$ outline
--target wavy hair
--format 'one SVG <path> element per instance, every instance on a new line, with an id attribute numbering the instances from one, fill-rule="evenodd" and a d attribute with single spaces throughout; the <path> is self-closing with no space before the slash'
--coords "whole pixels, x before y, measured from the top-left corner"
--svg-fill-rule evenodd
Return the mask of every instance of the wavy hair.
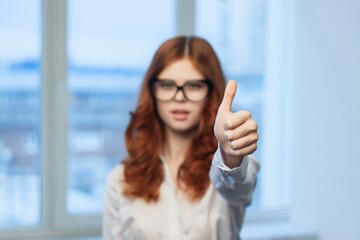
<path id="1" fill-rule="evenodd" d="M 188 37 L 184 36 L 179 36 L 166 41 L 158 48 L 146 73 L 143 82 L 136 109 L 131 114 L 131 119 L 125 134 L 125 141 L 128 152 L 128 157 L 123 161 L 124 167 L 124 185 L 123 192 L 124 196 L 132 198 L 141 198 L 148 202 L 156 202 L 159 198 L 160 193 L 159 189 L 164 179 L 164 171 L 162 162 L 159 158 L 163 139 L 163 123 L 157 112 L 155 100 L 152 93 L 150 81 L 155 78 L 168 66 L 172 63 L 183 58 L 188 58 L 199 72 L 207 79 L 211 81 L 212 87 L 209 93 L 206 106 L 204 108 L 190 148 L 186 152 L 185 160 L 179 168 L 177 176 L 177 184 L 186 192 L 189 199 L 194 200 L 200 199 L 205 193 L 209 186 L 210 182 L 208 174 L 210 169 L 212 157 L 217 147 L 217 141 L 213 132 L 213 128 L 217 111 L 222 99 L 225 87 L 225 78 L 219 60 L 210 44 L 205 40 L 199 37 L 193 36 Z"/>

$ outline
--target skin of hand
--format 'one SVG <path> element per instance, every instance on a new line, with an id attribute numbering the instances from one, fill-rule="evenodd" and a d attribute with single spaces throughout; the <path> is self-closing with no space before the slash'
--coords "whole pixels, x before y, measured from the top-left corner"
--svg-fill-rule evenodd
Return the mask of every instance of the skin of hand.
<path id="1" fill-rule="evenodd" d="M 248 111 L 244 111 L 232 112 L 231 109 L 232 103 L 236 92 L 237 86 L 236 81 L 230 80 L 227 84 L 222 102 L 218 109 L 214 127 L 214 132 L 220 146 L 220 150 L 225 163 L 230 169 L 241 165 L 244 156 L 248 155 L 254 152 L 257 148 L 258 134 L 257 130 L 258 126 L 256 122 Z"/>

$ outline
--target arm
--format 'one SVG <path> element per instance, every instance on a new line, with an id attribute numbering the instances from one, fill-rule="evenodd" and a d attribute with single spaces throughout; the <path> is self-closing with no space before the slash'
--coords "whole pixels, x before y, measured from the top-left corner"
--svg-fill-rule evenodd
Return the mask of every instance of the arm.
<path id="1" fill-rule="evenodd" d="M 112 240 L 119 239 L 118 236 L 120 233 L 120 220 L 121 222 L 119 211 L 119 167 L 117 167 L 108 175 L 106 183 L 105 202 L 103 216 L 103 227 L 102 225 L 103 232 L 102 232 L 104 240 Z"/>
<path id="2" fill-rule="evenodd" d="M 250 204 L 252 194 L 256 181 L 256 175 L 259 169 L 259 166 L 255 159 L 250 155 L 256 150 L 258 141 L 257 124 L 252 118 L 250 113 L 246 111 L 231 112 L 231 107 L 236 91 L 236 81 L 230 80 L 226 87 L 223 100 L 218 109 L 214 127 L 214 133 L 219 143 L 219 147 L 214 155 L 210 172 L 210 178 L 212 183 L 221 195 L 227 200 L 238 203 L 240 202 L 246 205 Z"/>
<path id="3" fill-rule="evenodd" d="M 213 159 L 210 171 L 210 179 L 213 185 L 217 190 L 222 197 L 231 202 L 235 203 L 241 203 L 245 205 L 249 205 L 251 203 L 252 195 L 256 182 L 256 176 L 259 170 L 259 164 L 252 155 L 245 156 L 242 160 L 241 165 L 237 167 L 231 168 L 226 165 L 223 160 L 223 156 L 222 152 L 219 147 L 215 153 Z"/>

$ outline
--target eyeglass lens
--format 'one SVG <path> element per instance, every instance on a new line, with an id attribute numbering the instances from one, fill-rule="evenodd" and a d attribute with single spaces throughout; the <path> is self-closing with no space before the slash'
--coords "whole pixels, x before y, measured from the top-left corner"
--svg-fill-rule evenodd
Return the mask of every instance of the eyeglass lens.
<path id="1" fill-rule="evenodd" d="M 183 86 L 178 86 L 174 81 L 170 80 L 157 80 L 154 85 L 154 93 L 156 98 L 160 100 L 167 101 L 173 99 L 180 90 L 188 100 L 193 101 L 199 101 L 204 99 L 207 95 L 209 90 L 209 86 L 206 80 L 197 80 L 187 81 Z"/>

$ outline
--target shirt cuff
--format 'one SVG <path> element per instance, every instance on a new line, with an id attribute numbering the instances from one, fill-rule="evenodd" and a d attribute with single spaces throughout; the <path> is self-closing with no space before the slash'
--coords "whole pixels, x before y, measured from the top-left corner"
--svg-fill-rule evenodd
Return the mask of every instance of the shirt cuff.
<path id="1" fill-rule="evenodd" d="M 216 165 L 222 172 L 230 174 L 239 174 L 245 176 L 246 174 L 247 168 L 249 161 L 249 157 L 247 156 L 244 157 L 240 166 L 232 168 L 228 167 L 224 162 L 224 160 L 221 154 L 220 145 L 215 153 L 214 158 Z"/>
<path id="2" fill-rule="evenodd" d="M 236 185 L 244 182 L 246 178 L 247 174 L 247 170 L 249 162 L 249 160 L 248 156 L 245 156 L 240 166 L 232 168 L 230 168 L 226 166 L 222 158 L 221 151 L 220 153 L 220 148 L 218 148 L 214 155 L 213 163 L 214 171 L 212 174 L 214 176 L 218 176 L 217 181 L 213 181 L 214 185 L 219 188 L 221 184 L 222 185 L 227 188 L 230 189 L 235 189 Z"/>

